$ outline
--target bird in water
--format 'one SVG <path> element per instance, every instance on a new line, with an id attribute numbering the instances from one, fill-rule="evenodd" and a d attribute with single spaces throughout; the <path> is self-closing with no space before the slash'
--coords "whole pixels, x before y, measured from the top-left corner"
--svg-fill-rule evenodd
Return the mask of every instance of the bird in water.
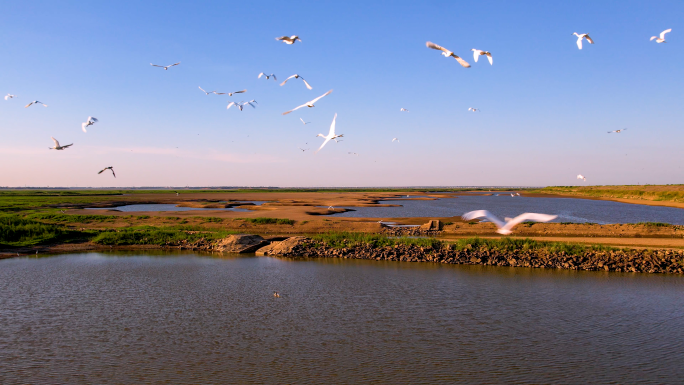
<path id="1" fill-rule="evenodd" d="M 576 32 L 575 32 L 572 34 L 578 37 L 577 44 L 578 47 L 581 51 L 582 47 L 582 40 L 585 39 L 591 44 L 594 44 L 594 41 L 590 38 L 588 34 L 584 33 L 585 34 L 579 34 Z"/>
<path id="2" fill-rule="evenodd" d="M 434 43 L 428 41 L 425 45 L 429 48 L 442 51 L 442 55 L 446 57 L 453 57 L 465 68 L 469 68 L 470 66 L 471 65 L 451 51 Z"/>
<path id="3" fill-rule="evenodd" d="M 115 171 L 114 173 L 113 166 L 108 166 L 110 167 L 106 167 L 98 172 L 98 175 L 102 173 L 107 170 L 110 170 L 115 178 L 116 178 Z"/>
<path id="4" fill-rule="evenodd" d="M 514 218 L 505 218 L 505 223 L 503 222 L 486 210 L 477 210 L 463 214 L 462 218 L 464 221 L 468 221 L 479 218 L 485 218 L 496 225 L 497 229 L 497 233 L 505 235 L 511 234 L 514 226 L 525 221 L 542 222 L 548 222 L 557 218 L 557 215 L 552 215 L 533 213 L 524 213 Z"/>
<path id="5" fill-rule="evenodd" d="M 294 44 L 297 40 L 301 42 L 303 41 L 297 35 L 293 35 L 289 37 L 287 36 L 283 36 L 275 38 L 276 40 L 281 41 L 282 41 L 287 44 L 290 45 Z"/>

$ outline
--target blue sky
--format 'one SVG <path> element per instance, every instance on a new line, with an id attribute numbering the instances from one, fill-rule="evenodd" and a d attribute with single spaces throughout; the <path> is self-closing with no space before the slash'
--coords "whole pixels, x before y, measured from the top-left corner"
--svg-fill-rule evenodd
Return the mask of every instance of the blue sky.
<path id="1" fill-rule="evenodd" d="M 1 39 L 0 94 L 17 94 L 15 100 L 0 100 L 0 186 L 183 186 L 187 185 L 332 186 L 574 185 L 579 172 L 587 177 L 587 184 L 684 183 L 682 81 L 684 3 L 672 1 L 648 2 L 619 1 L 527 2 L 493 1 L 465 2 L 242 2 L 37 2 L 0 4 Z M 343 142 L 331 143 L 314 155 L 335 113 Z M 310 91 L 296 79 L 281 87 L 274 81 L 256 78 L 261 71 L 283 78 L 298 72 L 314 87 Z M 465 70 L 456 61 L 424 47 L 427 40 L 445 46 L 472 64 Z M 282 117 L 281 113 L 331 90 L 335 91 L 311 108 Z M 257 109 L 226 110 L 227 102 L 254 99 L 259 103 Z M 473 61 L 471 47 L 492 52 L 495 65 Z M 589 33 L 596 43 L 578 51 L 572 32 Z M 247 94 L 230 97 L 203 94 L 197 87 L 225 92 L 247 89 Z M 274 40 L 276 36 L 298 34 L 304 42 L 289 46 Z M 63 151 L 49 151 L 50 135 L 73 147 Z M 666 28 L 673 28 L 663 45 L 648 40 Z M 90 115 L 101 120 L 84 134 L 79 125 Z M 118 179 L 95 173 L 106 166 L 114 166 Z M 50 107 L 22 107 L 36 98 Z M 149 63 L 168 65 L 180 61 L 180 65 L 165 71 Z M 481 113 L 468 113 L 468 106 L 482 109 Z M 621 135 L 606 132 L 629 128 Z"/>

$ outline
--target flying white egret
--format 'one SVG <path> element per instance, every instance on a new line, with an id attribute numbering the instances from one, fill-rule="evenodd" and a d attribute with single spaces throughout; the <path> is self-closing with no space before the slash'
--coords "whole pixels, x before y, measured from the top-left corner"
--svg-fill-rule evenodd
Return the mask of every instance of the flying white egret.
<path id="1" fill-rule="evenodd" d="M 478 108 L 469 107 L 468 110 L 469 111 L 475 112 L 479 112 L 481 110 Z"/>
<path id="2" fill-rule="evenodd" d="M 304 107 L 308 107 L 311 108 L 316 106 L 314 105 L 317 101 L 333 92 L 332 88 L 331 90 L 330 90 L 324 94 L 312 100 L 289 111 L 283 113 L 283 115 L 289 114 L 290 113 L 300 108 Z"/>
<path id="3" fill-rule="evenodd" d="M 224 95 L 225 93 L 215 91 L 210 91 L 208 92 L 203 89 L 199 86 L 198 87 L 199 89 L 207 95 L 211 94 L 212 93 L 218 95 Z"/>
<path id="4" fill-rule="evenodd" d="M 668 29 L 661 32 L 659 37 L 655 36 L 650 37 L 650 41 L 654 40 L 655 38 L 657 43 L 666 43 L 665 38 L 665 34 L 666 34 L 672 31 L 672 29 Z"/>
<path id="5" fill-rule="evenodd" d="M 47 107 L 47 105 L 41 102 L 36 100 L 36 101 L 31 102 L 24 107 L 27 108 L 32 105 L 35 104 L 41 104 L 45 107 Z"/>
<path id="6" fill-rule="evenodd" d="M 163 68 L 165 69 L 163 70 L 168 70 L 168 68 L 175 66 L 180 64 L 180 62 L 176 63 L 175 63 L 171 65 L 165 66 L 156 65 L 151 63 L 149 64 L 152 66 Z"/>
<path id="7" fill-rule="evenodd" d="M 628 129 L 626 128 L 624 129 L 617 130 L 611 131 L 607 132 L 609 133 L 622 133 L 620 132 L 625 131 Z"/>
<path id="8" fill-rule="evenodd" d="M 303 152 L 309 150 L 309 148 L 305 149 L 303 149 L 300 147 L 297 148 Z"/>
<path id="9" fill-rule="evenodd" d="M 358 156 L 358 153 L 352 152 L 348 152 L 349 155 L 353 155 Z"/>
<path id="10" fill-rule="evenodd" d="M 236 91 L 228 93 L 229 96 L 232 96 L 234 94 L 244 93 L 248 90 L 245 89 L 244 90 L 238 91 Z"/>
<path id="11" fill-rule="evenodd" d="M 253 98 L 252 100 L 247 102 L 243 102 L 242 101 L 241 106 L 249 105 L 253 107 L 253 108 L 257 108 L 251 103 L 254 103 L 258 104 L 258 102 L 256 102 Z"/>
<path id="12" fill-rule="evenodd" d="M 400 112 L 408 112 L 410 111 L 404 108 L 400 108 Z"/>
<path id="13" fill-rule="evenodd" d="M 49 149 L 62 150 L 63 150 L 73 145 L 73 143 L 68 145 L 62 146 L 60 146 L 59 142 L 53 137 L 50 138 L 54 141 L 55 145 L 54 147 L 49 147 Z"/>
<path id="14" fill-rule="evenodd" d="M 584 175 L 578 174 L 576 178 L 579 180 L 579 179 L 583 179 L 581 180 L 586 181 L 586 177 L 582 176 Z"/>
<path id="15" fill-rule="evenodd" d="M 289 37 L 287 36 L 283 36 L 275 38 L 277 40 L 282 41 L 287 44 L 290 45 L 294 44 L 298 39 L 301 43 L 302 42 L 300 38 L 296 35 L 293 35 Z"/>
<path id="16" fill-rule="evenodd" d="M 468 221 L 479 218 L 485 218 L 495 224 L 497 228 L 497 233 L 507 235 L 512 233 L 512 228 L 518 224 L 525 221 L 544 222 L 548 222 L 557 218 L 557 215 L 552 215 L 533 213 L 524 213 L 512 219 L 510 218 L 505 218 L 505 223 L 503 222 L 486 210 L 476 210 L 463 214 L 462 219 Z"/>
<path id="17" fill-rule="evenodd" d="M 89 125 L 94 125 L 94 123 L 98 122 L 98 119 L 97 119 L 93 117 L 89 116 L 86 122 L 82 123 L 82 128 L 83 132 L 87 132 L 86 127 L 91 126 Z"/>
<path id="18" fill-rule="evenodd" d="M 337 136 L 335 132 L 336 122 L 337 113 L 336 113 L 332 122 L 330 128 L 329 132 L 327 136 L 320 133 L 316 136 L 319 137 L 323 137 L 325 140 L 319 148 L 315 153 L 316 153 L 322 149 L 330 140 L 334 140 L 337 141 L 337 138 L 343 137 L 343 134 L 338 135 Z"/>
<path id="19" fill-rule="evenodd" d="M 594 42 L 590 37 L 589 35 L 585 33 L 583 34 L 579 34 L 576 32 L 575 32 L 572 34 L 578 37 L 577 44 L 578 47 L 581 51 L 582 47 L 582 40 L 585 39 L 591 44 L 594 44 Z"/>
<path id="20" fill-rule="evenodd" d="M 285 85 L 287 81 L 293 78 L 300 78 L 304 83 L 306 87 L 310 90 L 312 90 L 312 88 L 309 84 L 304 78 L 297 74 L 295 74 L 285 79 L 280 85 L 281 86 Z"/>
<path id="21" fill-rule="evenodd" d="M 227 105 L 227 109 L 229 109 L 233 106 L 235 106 L 239 109 L 242 110 L 242 106 L 239 104 L 235 102 L 231 102 Z"/>
<path id="22" fill-rule="evenodd" d="M 110 167 L 106 167 L 98 172 L 98 175 L 102 173 L 107 170 L 110 170 L 115 178 L 116 178 L 115 171 L 114 173 L 113 166 L 108 166 Z"/>
<path id="23" fill-rule="evenodd" d="M 392 142 L 396 142 L 395 141 L 398 143 L 399 143 L 399 139 L 395 137 L 395 138 L 392 139 Z"/>
<path id="24" fill-rule="evenodd" d="M 474 61 L 477 62 L 478 62 L 479 56 L 484 55 L 486 55 L 490 63 L 490 65 L 493 65 L 493 59 L 491 53 L 487 51 L 484 51 L 476 49 L 470 49 L 473 51 L 474 57 Z"/>
<path id="25" fill-rule="evenodd" d="M 263 72 L 261 72 L 258 76 L 258 78 L 261 78 L 263 75 L 267 80 L 270 79 L 272 76 L 275 82 L 276 81 L 277 81 L 276 75 L 272 74 L 268 75 Z"/>
<path id="26" fill-rule="evenodd" d="M 433 43 L 429 41 L 425 43 L 428 48 L 429 48 L 442 51 L 442 55 L 446 57 L 454 57 L 463 67 L 468 68 L 470 67 L 470 64 L 458 56 L 456 55 L 451 51 L 445 48 Z"/>
<path id="27" fill-rule="evenodd" d="M 15 96 L 17 95 L 7 94 L 4 98 L 5 100 L 9 100 L 9 99 L 17 97 Z"/>
<path id="28" fill-rule="evenodd" d="M 311 123 L 310 122 L 306 122 L 301 118 L 300 117 L 300 122 L 301 120 L 304 125 Z"/>

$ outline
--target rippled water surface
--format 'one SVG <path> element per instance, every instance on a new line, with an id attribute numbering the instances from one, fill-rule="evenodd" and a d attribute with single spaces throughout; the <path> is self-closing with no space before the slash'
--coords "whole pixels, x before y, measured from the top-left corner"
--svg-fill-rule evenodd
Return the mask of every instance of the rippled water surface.
<path id="1" fill-rule="evenodd" d="M 684 371 L 684 276 L 562 271 L 414 263 L 337 260 L 296 261 L 261 257 L 218 258 L 188 254 L 131 255 L 93 253 L 29 259 L 0 260 L 0 383 L 82 384 L 155 383 L 182 384 L 275 383 L 681 383 Z M 272 297 L 273 290 L 279 290 L 281 298 Z"/>
<path id="2" fill-rule="evenodd" d="M 440 217 L 461 216 L 464 212 L 483 209 L 488 210 L 501 218 L 514 217 L 525 212 L 545 213 L 559 215 L 555 222 L 590 222 L 602 224 L 621 223 L 656 222 L 684 225 L 684 209 L 630 204 L 609 201 L 567 198 L 544 198 L 517 196 L 512 198 L 507 192 L 498 196 L 467 195 L 435 200 L 389 200 L 380 202 L 386 204 L 399 204 L 403 207 L 349 207 L 356 211 L 351 211 L 333 215 L 344 217 L 395 218 L 408 217 Z"/>
<path id="3" fill-rule="evenodd" d="M 239 208 L 206 208 L 184 207 L 180 207 L 175 204 L 134 204 L 128 205 L 114 207 L 110 209 L 126 212 L 135 212 L 152 211 L 156 212 L 169 211 L 202 211 L 211 210 L 234 211 L 238 211 L 245 212 L 250 210 Z M 253 203 L 257 206 L 265 202 L 262 201 L 245 202 L 247 203 Z M 103 208 L 86 208 L 89 209 L 96 209 L 100 210 Z"/>

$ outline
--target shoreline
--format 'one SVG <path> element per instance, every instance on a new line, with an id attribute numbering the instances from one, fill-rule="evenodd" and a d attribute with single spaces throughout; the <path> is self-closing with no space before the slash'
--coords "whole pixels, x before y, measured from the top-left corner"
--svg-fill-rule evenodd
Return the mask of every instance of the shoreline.
<path id="1" fill-rule="evenodd" d="M 419 239 L 407 238 L 385 238 L 394 241 L 387 245 L 377 246 L 370 243 L 365 243 L 334 247 L 323 241 L 301 236 L 263 238 L 256 235 L 232 235 L 222 240 L 187 242 L 176 245 L 124 245 L 108 246 L 89 242 L 20 248 L 12 252 L 0 252 L 0 259 L 86 252 L 109 251 L 181 251 L 278 257 L 294 259 L 305 258 L 326 258 L 359 259 L 384 261 L 419 262 L 494 266 L 546 268 L 592 271 L 679 274 L 684 274 L 684 250 L 656 248 L 641 249 L 621 248 L 607 248 L 599 246 L 555 243 L 518 238 L 464 238 L 456 242 L 445 242 L 430 238 Z M 563 245 L 568 250 L 558 250 L 559 245 Z"/>

